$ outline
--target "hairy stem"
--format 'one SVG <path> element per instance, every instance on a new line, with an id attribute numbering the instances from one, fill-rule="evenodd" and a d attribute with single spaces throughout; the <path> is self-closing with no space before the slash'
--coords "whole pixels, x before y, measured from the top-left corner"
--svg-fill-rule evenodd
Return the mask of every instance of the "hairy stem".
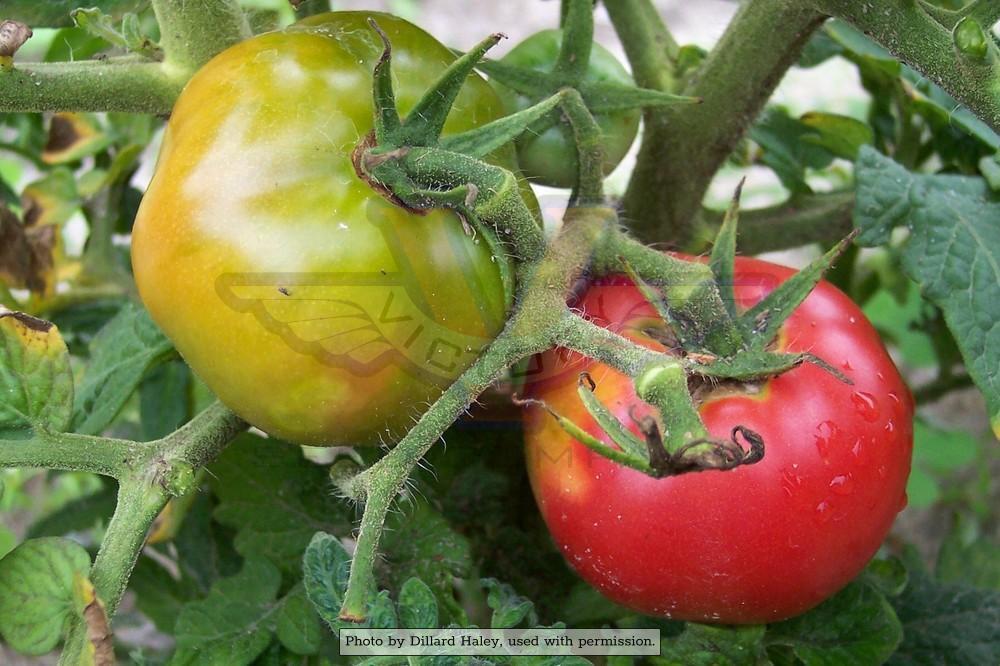
<path id="1" fill-rule="evenodd" d="M 122 479 L 127 475 L 130 462 L 143 453 L 148 445 L 126 440 L 110 439 L 70 433 L 42 433 L 30 438 L 7 440 L 0 440 L 0 468 L 44 468 L 71 471 L 84 471 Z"/>
<path id="2" fill-rule="evenodd" d="M 911 0 L 883 0 L 876 11 L 869 11 L 868 3 L 860 3 L 853 0 L 812 0 L 817 10 L 847 21 L 867 34 L 899 58 L 932 80 L 969 108 L 996 131 L 1000 132 L 1000 49 L 990 41 L 985 57 L 974 57 L 961 53 L 956 47 L 950 30 Z M 991 22 L 981 25 L 988 32 L 991 23 L 995 23 L 1000 12 L 995 3 L 981 3 L 982 10 L 973 14 Z"/>
<path id="3" fill-rule="evenodd" d="M 786 71 L 794 62 L 808 38 L 823 21 L 823 14 L 797 0 L 752 0 L 742 5 L 721 39 L 698 71 L 680 92 L 704 100 L 701 105 L 648 109 L 645 114 L 645 129 L 637 163 L 624 200 L 624 217 L 640 239 L 648 241 L 666 241 L 683 247 L 691 237 L 693 219 L 700 209 L 705 191 L 717 170 L 755 119 Z M 658 82 L 642 80 L 640 84 L 651 86 Z M 632 62 L 634 70 L 643 66 L 641 62 Z"/>
<path id="4" fill-rule="evenodd" d="M 853 227 L 853 214 L 855 199 L 853 191 L 799 195 L 776 206 L 740 212 L 738 250 L 744 254 L 756 254 L 767 251 L 784 250 L 814 243 L 831 245 L 846 236 Z M 694 253 L 702 252 L 710 246 L 723 221 L 723 212 L 702 210 L 697 236 L 687 249 Z"/>
<path id="5" fill-rule="evenodd" d="M 147 483 L 145 479 L 131 478 L 121 483 L 119 488 L 116 509 L 109 523 L 100 548 L 91 570 L 91 579 L 100 598 L 105 604 L 109 618 L 113 615 L 127 587 L 129 578 L 143 547 L 149 528 L 171 496 L 161 486 Z"/>
<path id="6" fill-rule="evenodd" d="M 245 15 L 237 0 L 210 0 L 198 2 L 190 0 L 152 0 L 152 6 L 161 30 L 161 43 L 165 56 L 164 64 L 168 71 L 178 70 L 188 76 L 222 50 L 250 36 L 251 31 Z"/>
<path id="7" fill-rule="evenodd" d="M 476 362 L 439 398 L 395 448 L 381 460 L 346 485 L 359 491 L 365 500 L 365 507 L 340 618 L 349 621 L 361 621 L 365 618 L 368 595 L 373 591 L 375 582 L 373 568 L 387 512 L 416 464 L 468 406 L 511 365 L 532 354 L 541 352 L 557 343 L 566 312 L 566 295 L 592 259 L 594 249 L 616 218 L 613 210 L 603 206 L 570 208 L 563 227 L 542 259 L 522 264 L 518 269 L 519 307 L 500 335 Z"/>
<path id="8" fill-rule="evenodd" d="M 161 114 L 168 114 L 184 83 L 184 77 L 169 76 L 160 63 L 129 59 L 123 60 L 66 62 L 62 63 L 34 63 L 18 66 L 10 71 L 0 71 L 0 112 L 87 111 L 110 111 Z"/>
<path id="9" fill-rule="evenodd" d="M 512 333 L 512 325 L 508 328 L 458 380 L 450 386 L 392 451 L 365 472 L 362 479 L 357 480 L 364 489 L 365 506 L 340 617 L 348 621 L 361 621 L 366 617 L 367 601 L 375 586 L 374 566 L 385 518 L 390 507 L 417 463 L 452 424 L 486 388 L 499 378 L 508 367 L 529 355 L 543 350 L 544 346 L 526 348 L 519 336 Z"/>

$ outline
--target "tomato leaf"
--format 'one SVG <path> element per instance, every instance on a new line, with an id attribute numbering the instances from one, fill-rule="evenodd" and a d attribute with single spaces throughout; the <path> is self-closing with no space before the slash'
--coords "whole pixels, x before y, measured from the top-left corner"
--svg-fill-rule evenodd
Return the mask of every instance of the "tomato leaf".
<path id="1" fill-rule="evenodd" d="M 826 167 L 832 162 L 834 154 L 819 143 L 809 143 L 802 139 L 807 136 L 817 136 L 816 129 L 791 116 L 783 109 L 776 107 L 768 107 L 750 131 L 750 138 L 762 148 L 760 161 L 772 169 L 787 189 L 794 193 L 808 193 L 812 191 L 805 178 L 807 168 L 817 169 Z"/>
<path id="2" fill-rule="evenodd" d="M 74 577 L 86 577 L 90 567 L 90 557 L 83 547 L 67 539 L 51 537 L 26 541 L 0 560 L 0 624 L 0 634 L 13 649 L 28 655 L 42 655 L 53 649 L 59 641 L 67 622 L 76 615 L 74 599 Z"/>
<path id="3" fill-rule="evenodd" d="M 398 597 L 399 616 L 402 627 L 410 629 L 433 628 L 438 627 L 438 604 L 433 592 L 425 583 L 418 578 L 411 578 L 403 584 Z"/>
<path id="4" fill-rule="evenodd" d="M 193 408 L 191 391 L 193 378 L 189 368 L 182 360 L 173 360 L 154 368 L 142 382 L 139 388 L 140 406 L 140 417 L 144 439 L 151 440 L 166 436 L 178 428 L 192 416 Z"/>
<path id="5" fill-rule="evenodd" d="M 982 179 L 949 175 L 923 175 L 911 173 L 900 165 L 871 149 L 863 149 L 856 166 L 858 186 L 855 221 L 862 234 L 857 238 L 860 245 L 873 246 L 887 243 L 894 228 L 901 225 L 909 229 L 909 237 L 903 246 L 902 265 L 904 272 L 921 285 L 924 295 L 943 310 L 945 319 L 957 342 L 969 373 L 986 398 L 994 433 L 1000 437 L 1000 328 L 995 324 L 1000 318 L 1000 206 Z"/>
<path id="6" fill-rule="evenodd" d="M 936 577 L 944 583 L 962 584 L 974 587 L 1000 591 L 1000 545 L 982 537 L 968 543 L 963 541 L 958 531 L 953 531 L 943 543 L 939 552 L 935 570 Z"/>
<path id="7" fill-rule="evenodd" d="M 497 629 L 515 628 L 525 622 L 531 627 L 538 626 L 538 616 L 531 601 L 517 594 L 513 587 L 495 579 L 487 578 L 481 580 L 481 584 L 488 590 L 487 603 L 493 611 L 491 627 Z"/>
<path id="8" fill-rule="evenodd" d="M 174 353 L 172 344 L 154 324 L 145 309 L 129 303 L 102 329 L 90 344 L 91 357 L 76 396 L 73 421 L 75 432 L 93 435 L 99 434 L 108 426 L 137 387 L 149 369 L 167 359 Z"/>
<path id="9" fill-rule="evenodd" d="M 893 652 L 902 639 L 902 629 L 899 621 L 885 597 L 873 587 L 859 582 L 854 583 L 806 614 L 768 626 L 765 640 L 766 646 L 789 646 L 796 656 L 809 666 L 834 666 L 847 663 L 868 664 L 882 664 Z"/>
<path id="10" fill-rule="evenodd" d="M 43 3 L 36 0 L 5 0 L 3 8 L 4 18 L 24 22 L 33 28 L 73 26 L 71 11 L 81 4 L 76 0 L 47 0 Z M 87 0 L 87 6 L 96 8 L 119 19 L 124 13 L 142 10 L 149 4 L 149 0 Z"/>
<path id="11" fill-rule="evenodd" d="M 32 428 L 63 432 L 69 424 L 73 399 L 73 382 L 68 352 L 57 328 L 48 322 L 0 307 L 0 394 L 5 398 L 0 404 L 0 433 Z"/>
<path id="12" fill-rule="evenodd" d="M 288 641 L 298 648 L 306 648 L 312 651 L 317 644 L 316 632 L 305 630 L 300 622 L 303 608 L 298 597 L 302 592 L 296 587 L 287 595 L 279 599 L 278 594 L 281 583 L 281 572 L 263 557 L 251 557 L 246 560 L 242 570 L 235 576 L 221 580 L 214 584 L 205 599 L 184 606 L 177 620 L 176 630 L 177 650 L 169 664 L 173 666 L 201 664 L 210 665 L 221 663 L 250 663 L 266 649 L 282 623 L 282 642 Z M 287 604 L 297 604 L 290 612 L 286 610 Z M 287 613 L 288 617 L 281 619 Z"/>
<path id="13" fill-rule="evenodd" d="M 284 599 L 284 603 L 276 613 L 275 628 L 276 637 L 285 648 L 298 655 L 308 655 L 315 654 L 319 649 L 322 638 L 319 620 L 306 596 L 304 589 L 301 585 L 297 585 Z"/>
<path id="14" fill-rule="evenodd" d="M 349 534 L 353 526 L 354 509 L 331 493 L 326 469 L 304 459 L 298 447 L 244 433 L 231 443 L 219 460 L 210 467 L 210 483 L 220 502 L 214 512 L 215 520 L 236 530 L 234 544 L 237 551 L 245 557 L 256 555 L 265 556 L 287 573 L 297 573 L 301 570 L 303 554 L 317 530 L 340 534 Z"/>
<path id="15" fill-rule="evenodd" d="M 338 619 L 350 572 L 351 557 L 337 537 L 318 531 L 312 538 L 307 547 L 302 562 L 304 587 L 307 597 L 320 617 L 336 635 L 340 628 L 356 625 Z"/>
<path id="16" fill-rule="evenodd" d="M 763 653 L 762 641 L 765 631 L 764 626 L 756 625 L 740 627 L 715 626 L 688 622 L 680 636 L 662 639 L 660 659 L 669 664 L 683 664 L 687 666 L 748 666 L 762 662 Z"/>
<path id="17" fill-rule="evenodd" d="M 473 566 L 470 543 L 452 528 L 448 521 L 424 502 L 418 502 L 411 511 L 404 508 L 392 515 L 383 534 L 384 559 L 383 576 L 391 589 L 398 589 L 413 577 L 418 578 L 432 590 L 437 599 L 437 606 L 445 610 L 445 620 L 464 620 L 464 613 L 453 597 L 453 579 L 469 577 Z"/>
<path id="18" fill-rule="evenodd" d="M 1000 634 L 996 631 L 1000 623 L 1000 592 L 983 590 L 935 581 L 924 569 L 918 558 L 911 554 L 906 558 L 910 575 L 910 583 L 905 591 L 892 602 L 904 629 L 904 638 L 898 650 L 887 663 L 892 666 L 906 666 L 922 664 L 950 664 L 956 666 L 970 666 L 1000 663 Z"/>

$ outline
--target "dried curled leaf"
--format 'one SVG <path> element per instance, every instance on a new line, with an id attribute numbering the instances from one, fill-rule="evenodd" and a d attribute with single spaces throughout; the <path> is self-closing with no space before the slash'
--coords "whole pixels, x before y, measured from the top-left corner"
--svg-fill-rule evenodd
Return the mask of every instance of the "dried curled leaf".
<path id="1" fill-rule="evenodd" d="M 33 34 L 31 29 L 23 23 L 12 20 L 5 20 L 0 25 L 0 57 L 5 58 L 11 58 L 17 51 Z"/>
<path id="2" fill-rule="evenodd" d="M 35 293 L 46 294 L 50 293 L 54 287 L 54 255 L 58 237 L 58 228 L 52 225 L 24 226 L 8 208 L 0 208 L 0 280 L 10 287 L 27 289 Z"/>

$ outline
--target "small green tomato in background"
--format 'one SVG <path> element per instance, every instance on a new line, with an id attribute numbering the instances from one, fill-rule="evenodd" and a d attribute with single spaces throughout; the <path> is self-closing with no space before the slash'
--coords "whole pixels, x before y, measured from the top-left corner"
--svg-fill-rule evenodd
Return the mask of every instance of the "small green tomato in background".
<path id="1" fill-rule="evenodd" d="M 577 152 L 571 127 L 566 123 L 560 123 L 540 133 L 526 132 L 515 141 L 522 173 L 533 182 L 553 187 L 572 188 L 576 182 L 578 169 Z M 637 134 L 641 112 L 637 109 L 594 115 L 603 135 L 604 161 L 604 173 L 608 174 L 619 164 L 629 149 Z M 557 60 L 562 40 L 562 30 L 545 30 L 530 36 L 511 50 L 501 61 L 506 64 L 542 71 L 549 70 Z M 584 80 L 588 82 L 607 82 L 634 85 L 631 76 L 613 54 L 599 44 L 594 43 Z M 539 101 L 528 97 L 499 84 L 494 84 L 511 112 L 522 110 Z"/>

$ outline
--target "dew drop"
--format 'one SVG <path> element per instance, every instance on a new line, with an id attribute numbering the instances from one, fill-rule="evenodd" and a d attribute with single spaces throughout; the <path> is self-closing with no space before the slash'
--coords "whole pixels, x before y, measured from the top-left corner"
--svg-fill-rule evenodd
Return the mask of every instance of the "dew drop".
<path id="1" fill-rule="evenodd" d="M 890 419 L 886 424 L 884 428 L 884 430 L 888 433 L 893 433 L 895 428 L 894 427 L 894 422 Z"/>
<path id="2" fill-rule="evenodd" d="M 877 371 L 876 376 L 879 380 L 884 380 L 884 376 L 882 372 L 878 372 Z"/>
<path id="3" fill-rule="evenodd" d="M 866 421 L 871 422 L 878 420 L 880 413 L 876 398 L 869 393 L 857 391 L 852 394 L 852 401 L 858 414 L 862 416 Z"/>
<path id="4" fill-rule="evenodd" d="M 877 469 L 878 475 L 881 479 L 885 479 L 887 476 L 887 469 L 885 465 L 879 465 Z"/>
<path id="5" fill-rule="evenodd" d="M 802 477 L 790 469 L 786 468 L 781 471 L 781 486 L 786 495 L 791 498 L 801 486 L 802 482 Z"/>
<path id="6" fill-rule="evenodd" d="M 832 516 L 832 513 L 830 505 L 828 501 L 824 500 L 817 505 L 815 511 L 815 519 L 817 523 L 824 524 L 828 522 Z"/>
<path id="7" fill-rule="evenodd" d="M 844 496 L 849 495 L 854 492 L 855 486 L 853 477 L 849 474 L 835 476 L 830 483 L 830 488 L 835 494 Z"/>
<path id="8" fill-rule="evenodd" d="M 832 440 L 838 436 L 839 432 L 839 428 L 831 421 L 824 421 L 817 426 L 814 436 L 815 444 L 820 455 L 824 462 L 828 463 L 828 459 L 832 445 Z"/>
<path id="9" fill-rule="evenodd" d="M 856 319 L 855 317 L 851 316 L 850 318 L 849 316 L 849 321 L 851 324 L 855 324 L 857 320 Z"/>
<path id="10" fill-rule="evenodd" d="M 901 400 L 897 394 L 893 392 L 889 392 L 888 397 L 896 403 L 901 405 Z"/>

